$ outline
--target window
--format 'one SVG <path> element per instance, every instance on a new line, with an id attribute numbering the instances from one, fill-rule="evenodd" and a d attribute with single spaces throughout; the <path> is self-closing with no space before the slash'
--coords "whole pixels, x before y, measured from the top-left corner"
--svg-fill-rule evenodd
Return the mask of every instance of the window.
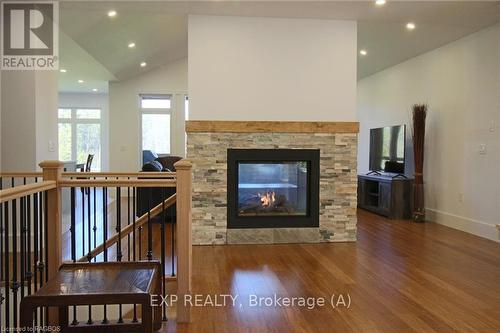
<path id="1" fill-rule="evenodd" d="M 142 114 L 142 131 L 143 135 L 142 148 L 144 150 L 150 150 L 157 153 L 162 154 L 166 154 L 170 153 L 170 138 L 169 134 L 170 130 L 170 114 Z"/>
<path id="2" fill-rule="evenodd" d="M 156 96 L 141 96 L 141 108 L 144 109 L 170 109 L 171 107 L 171 101 L 169 96 L 162 95 L 158 95 Z"/>
<path id="3" fill-rule="evenodd" d="M 93 162 L 91 167 L 92 171 L 97 171 L 101 170 L 102 113 L 99 108 L 59 108 L 58 113 L 59 160 L 66 161 L 76 161 L 76 163 L 85 163 L 87 159 L 88 154 L 94 154 Z"/>
<path id="4" fill-rule="evenodd" d="M 150 150 L 157 154 L 171 154 L 171 108 L 172 104 L 170 95 L 140 95 L 142 142 L 142 150 Z"/>

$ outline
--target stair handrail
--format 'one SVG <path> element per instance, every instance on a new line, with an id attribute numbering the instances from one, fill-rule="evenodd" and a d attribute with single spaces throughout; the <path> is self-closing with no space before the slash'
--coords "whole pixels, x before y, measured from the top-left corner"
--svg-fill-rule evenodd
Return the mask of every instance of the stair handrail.
<path id="1" fill-rule="evenodd" d="M 56 181 L 43 181 L 41 182 L 28 184 L 24 185 L 20 185 L 2 190 L 0 190 L 0 204 L 9 201 L 17 199 L 28 196 L 35 193 L 42 192 L 47 190 L 56 189 L 57 185 Z"/>

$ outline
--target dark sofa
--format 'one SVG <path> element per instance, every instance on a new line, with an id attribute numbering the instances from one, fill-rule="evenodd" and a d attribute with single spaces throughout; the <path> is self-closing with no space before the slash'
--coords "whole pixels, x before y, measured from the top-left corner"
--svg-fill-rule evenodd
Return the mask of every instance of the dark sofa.
<path id="1" fill-rule="evenodd" d="M 138 218 L 149 211 L 148 210 L 153 208 L 172 195 L 176 192 L 175 188 L 156 188 L 158 187 L 146 188 L 137 188 L 137 199 L 136 197 L 137 210 L 136 214 Z M 170 171 L 175 172 L 174 164 L 183 157 L 169 155 L 169 156 L 158 157 L 154 160 L 143 165 L 141 172 L 168 172 Z M 165 217 L 167 222 L 175 223 L 176 219 L 176 207 L 175 204 L 165 210 L 165 216 L 161 214 L 153 218 L 153 222 L 161 222 L 162 218 Z"/>

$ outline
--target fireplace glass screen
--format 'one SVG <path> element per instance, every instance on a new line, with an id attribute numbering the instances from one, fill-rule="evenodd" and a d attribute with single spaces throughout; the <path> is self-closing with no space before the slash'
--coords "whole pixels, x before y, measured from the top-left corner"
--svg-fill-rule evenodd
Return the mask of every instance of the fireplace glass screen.
<path id="1" fill-rule="evenodd" d="M 237 207 L 237 215 L 241 217 L 250 216 L 308 216 L 308 171 L 310 168 L 309 162 L 305 161 L 284 161 L 282 162 L 256 163 L 250 162 L 238 162 Z"/>

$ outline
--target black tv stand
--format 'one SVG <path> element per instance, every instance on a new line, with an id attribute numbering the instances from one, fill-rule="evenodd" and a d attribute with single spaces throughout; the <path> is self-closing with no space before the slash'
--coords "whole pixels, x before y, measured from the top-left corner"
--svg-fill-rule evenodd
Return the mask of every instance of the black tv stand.
<path id="1" fill-rule="evenodd" d="M 400 177 L 401 178 L 408 179 L 408 177 L 403 174 L 397 173 L 399 174 L 397 174 L 393 176 L 392 175 L 392 179 L 395 179 Z"/>
<path id="2" fill-rule="evenodd" d="M 382 176 L 382 174 L 378 171 L 371 171 L 366 174 L 368 175 L 373 175 Z"/>
<path id="3" fill-rule="evenodd" d="M 358 207 L 365 209 L 392 219 L 407 219 L 411 218 L 411 194 L 413 179 L 409 179 L 403 175 L 399 174 L 395 176 L 387 175 L 373 175 L 358 175 Z"/>

